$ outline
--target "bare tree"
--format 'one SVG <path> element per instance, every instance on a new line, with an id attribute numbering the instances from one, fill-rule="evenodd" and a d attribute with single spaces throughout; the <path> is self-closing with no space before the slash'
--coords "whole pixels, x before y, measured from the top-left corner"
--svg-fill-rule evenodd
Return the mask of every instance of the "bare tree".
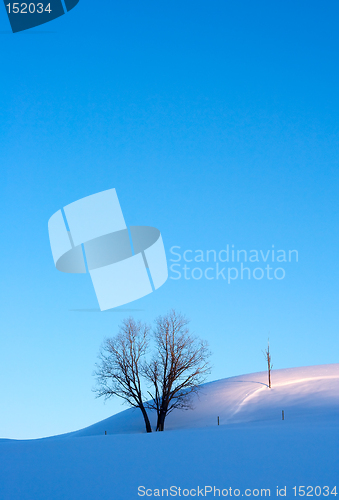
<path id="1" fill-rule="evenodd" d="M 113 396 L 117 396 L 123 399 L 132 407 L 140 408 L 145 422 L 147 432 L 152 432 L 148 415 L 145 408 L 142 390 L 140 369 L 149 344 L 149 333 L 150 329 L 147 325 L 140 322 L 136 322 L 132 317 L 124 320 L 116 337 L 106 339 L 101 348 L 99 355 L 99 361 L 96 365 L 95 375 L 97 379 L 97 387 L 93 390 L 97 393 L 97 397 L 103 397 L 107 399 Z"/>
<path id="2" fill-rule="evenodd" d="M 208 360 L 210 354 L 207 343 L 190 334 L 188 327 L 189 319 L 173 310 L 166 315 L 158 317 L 155 322 L 154 336 L 156 349 L 156 353 L 150 363 L 144 365 L 144 375 L 152 387 L 149 393 L 152 399 L 146 406 L 157 411 L 157 431 L 163 431 L 166 416 L 176 408 L 185 409 L 192 408 L 191 395 L 197 392 L 201 383 L 205 381 L 205 376 L 209 373 L 210 367 Z"/>
<path id="3" fill-rule="evenodd" d="M 273 367 L 273 366 L 271 363 L 271 356 L 270 352 L 269 339 L 268 340 L 268 346 L 266 350 L 264 351 L 263 352 L 268 365 L 268 385 L 270 389 L 271 387 L 271 371 Z"/>

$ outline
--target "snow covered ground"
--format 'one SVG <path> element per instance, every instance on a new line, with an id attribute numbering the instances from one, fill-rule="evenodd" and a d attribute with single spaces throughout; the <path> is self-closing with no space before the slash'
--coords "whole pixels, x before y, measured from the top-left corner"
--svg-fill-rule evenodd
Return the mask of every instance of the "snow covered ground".
<path id="1" fill-rule="evenodd" d="M 45 439 L 28 441 L 0 440 L 0 500 L 70 499 L 75 500 L 115 499 L 119 500 L 154 497 L 193 497 L 221 498 L 227 496 L 260 497 L 264 496 L 294 498 L 305 491 L 306 495 L 335 498 L 339 490 L 339 364 L 272 371 L 272 389 L 267 388 L 267 376 L 265 372 L 225 379 L 204 385 L 193 410 L 172 412 L 166 423 L 167 432 L 145 434 L 141 412 L 129 409 L 80 431 Z M 286 417 L 282 421 L 282 409 Z"/>

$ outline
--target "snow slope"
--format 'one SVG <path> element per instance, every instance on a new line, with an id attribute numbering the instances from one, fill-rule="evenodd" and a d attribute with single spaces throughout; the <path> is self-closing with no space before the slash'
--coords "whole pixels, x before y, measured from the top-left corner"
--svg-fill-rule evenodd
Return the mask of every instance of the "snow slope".
<path id="1" fill-rule="evenodd" d="M 272 389 L 267 388 L 267 373 L 263 372 L 229 378 L 209 383 L 203 385 L 199 394 L 194 400 L 194 410 L 180 411 L 175 411 L 168 416 L 166 423 L 167 430 L 215 426 L 219 415 L 220 425 L 235 423 L 262 422 L 279 422 L 282 418 L 283 409 L 286 421 L 298 422 L 339 421 L 339 364 L 332 364 L 272 371 Z M 86 428 L 67 435 L 78 436 L 100 435 L 105 433 L 112 434 L 143 432 L 145 428 L 140 410 L 136 409 L 128 409 L 98 423 Z M 156 419 L 154 414 L 150 413 L 153 426 L 155 426 Z"/>
<path id="2" fill-rule="evenodd" d="M 167 427 L 171 432 L 147 434 L 143 432 L 143 424 L 137 411 L 128 410 L 80 431 L 62 436 L 38 440 L 26 441 L 0 440 L 0 500 L 109 500 L 125 500 L 150 497 L 159 496 L 164 488 L 164 499 L 172 486 L 172 496 L 219 498 L 227 496 L 241 496 L 251 498 L 266 496 L 277 497 L 277 488 L 287 498 L 295 498 L 293 487 L 308 486 L 318 489 L 308 490 L 311 495 L 335 499 L 339 491 L 339 364 L 273 371 L 273 389 L 267 389 L 265 372 L 222 380 L 204 385 L 194 411 L 176 412 L 170 416 Z M 285 410 L 285 421 L 281 420 L 281 409 Z M 218 415 L 222 425 L 216 426 Z"/>

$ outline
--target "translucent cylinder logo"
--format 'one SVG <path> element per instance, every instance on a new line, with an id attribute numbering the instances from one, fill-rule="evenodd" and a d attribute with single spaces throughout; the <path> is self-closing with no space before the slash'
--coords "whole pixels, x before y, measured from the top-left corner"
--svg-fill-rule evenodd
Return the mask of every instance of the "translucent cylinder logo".
<path id="1" fill-rule="evenodd" d="M 81 199 L 66 206 L 52 215 L 48 223 L 50 243 L 55 266 L 59 271 L 70 273 L 89 273 L 91 277 L 94 288 L 101 310 L 107 310 L 136 300 L 150 293 L 164 284 L 168 277 L 168 272 L 165 251 L 161 234 L 159 230 L 153 227 L 145 226 L 131 226 L 127 228 L 115 189 L 111 189 Z"/>

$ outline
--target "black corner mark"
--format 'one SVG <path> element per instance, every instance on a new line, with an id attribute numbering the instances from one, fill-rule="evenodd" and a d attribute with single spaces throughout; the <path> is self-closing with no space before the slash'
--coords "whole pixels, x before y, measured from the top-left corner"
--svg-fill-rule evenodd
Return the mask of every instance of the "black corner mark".
<path id="1" fill-rule="evenodd" d="M 68 12 L 76 6 L 79 2 L 79 0 L 64 0 L 65 2 L 66 8 Z"/>
<path id="2" fill-rule="evenodd" d="M 44 24 L 57 18 L 65 14 L 65 12 L 61 0 L 28 0 L 24 2 L 19 2 L 4 0 L 4 3 L 13 33 L 16 33 L 22 31 Z M 66 8 L 68 12 L 78 4 L 79 0 L 65 0 Z"/>
<path id="3" fill-rule="evenodd" d="M 36 0 L 25 2 L 16 2 L 4 0 L 4 2 L 13 33 L 19 32 L 25 30 L 44 24 L 61 16 L 65 13 L 62 5 L 61 0 L 41 0 Z"/>

